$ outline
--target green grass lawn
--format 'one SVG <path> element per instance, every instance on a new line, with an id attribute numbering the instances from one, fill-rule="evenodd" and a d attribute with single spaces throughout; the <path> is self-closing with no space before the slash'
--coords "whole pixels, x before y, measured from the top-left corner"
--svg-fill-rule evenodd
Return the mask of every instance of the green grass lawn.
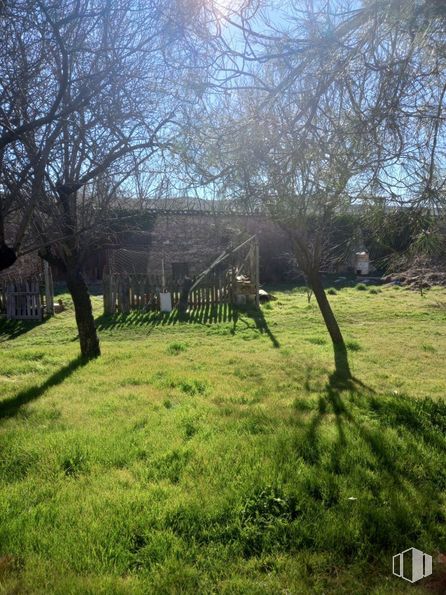
<path id="1" fill-rule="evenodd" d="M 101 300 L 94 297 L 104 356 L 85 365 L 79 358 L 72 307 L 41 325 L 0 322 L 0 593 L 227 593 L 252 594 L 444 592 L 446 567 L 436 560 L 446 549 L 446 407 L 445 402 L 446 290 L 433 289 L 426 296 L 389 286 L 376 293 L 348 288 L 329 296 L 348 342 L 355 385 L 345 389 L 331 382 L 332 352 L 316 305 L 297 289 L 277 292 L 277 300 L 263 307 L 259 315 L 222 309 L 195 311 L 186 322 L 158 314 L 101 318 Z M 391 574 L 391 556 L 414 545 L 434 557 L 434 575 L 414 587 Z"/>

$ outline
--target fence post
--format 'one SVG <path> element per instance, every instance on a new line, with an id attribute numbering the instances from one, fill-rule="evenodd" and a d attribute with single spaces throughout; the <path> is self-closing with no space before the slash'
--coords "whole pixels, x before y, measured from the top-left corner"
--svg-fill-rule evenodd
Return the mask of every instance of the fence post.
<path id="1" fill-rule="evenodd" d="M 49 263 L 46 261 L 44 261 L 44 274 L 45 294 L 46 314 L 50 315 L 54 314 L 54 294 L 52 274 Z"/>
<path id="2" fill-rule="evenodd" d="M 115 304 L 113 302 L 112 282 L 112 278 L 110 274 L 104 272 L 103 277 L 103 290 L 104 312 L 106 314 L 114 314 L 114 309 Z"/>
<path id="3" fill-rule="evenodd" d="M 129 278 L 126 276 L 121 279 L 120 290 L 120 294 L 121 302 L 120 309 L 121 313 L 126 314 L 130 312 L 130 287 Z"/>
<path id="4" fill-rule="evenodd" d="M 259 278 L 259 243 L 256 235 L 254 242 L 254 262 L 255 292 L 256 292 L 255 297 L 255 304 L 258 308 L 260 304 L 259 291 L 260 287 Z"/>

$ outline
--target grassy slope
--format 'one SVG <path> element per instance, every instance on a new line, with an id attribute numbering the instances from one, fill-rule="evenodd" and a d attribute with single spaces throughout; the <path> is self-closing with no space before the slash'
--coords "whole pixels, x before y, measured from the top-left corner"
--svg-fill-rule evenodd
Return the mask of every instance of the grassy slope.
<path id="1" fill-rule="evenodd" d="M 277 301 L 264 307 L 260 318 L 220 310 L 213 321 L 201 311 L 188 324 L 156 316 L 100 319 L 103 357 L 84 366 L 78 358 L 72 310 L 34 327 L 2 323 L 0 336 L 0 592 L 37 593 L 329 593 L 405 593 L 409 584 L 390 575 L 391 555 L 413 545 L 433 554 L 445 550 L 446 422 L 444 358 L 446 338 L 444 290 L 432 290 L 427 297 L 397 288 L 386 288 L 378 294 L 348 288 L 330 297 L 349 342 L 354 375 L 363 383 L 344 391 L 328 383 L 332 355 L 316 306 L 298 291 L 280 292 Z M 442 567 L 434 563 L 437 578 Z"/>

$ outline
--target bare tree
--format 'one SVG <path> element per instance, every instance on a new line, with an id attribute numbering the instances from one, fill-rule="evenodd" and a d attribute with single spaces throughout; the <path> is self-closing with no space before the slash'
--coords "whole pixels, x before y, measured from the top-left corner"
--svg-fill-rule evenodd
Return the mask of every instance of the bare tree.
<path id="1" fill-rule="evenodd" d="M 293 255 L 313 292 L 333 343 L 337 375 L 347 378 L 351 376 L 344 339 L 323 287 L 320 270 L 340 247 L 334 241 L 334 219 L 349 207 L 351 199 L 347 190 L 348 183 L 361 170 L 368 155 L 366 146 L 362 147 L 350 129 L 351 122 L 344 121 L 342 112 L 328 100 L 311 129 L 301 130 L 294 125 L 295 109 L 288 96 L 283 95 L 283 102 L 264 108 L 262 95 L 242 92 L 239 96 L 237 109 L 233 101 L 232 118 L 225 113 L 217 122 L 215 113 L 212 118 L 218 127 L 212 138 L 209 122 L 202 137 L 202 146 L 208 139 L 208 147 L 202 154 L 201 168 L 208 167 L 210 179 L 252 211 L 263 210 L 282 228 L 289 240 Z M 196 157 L 199 149 L 193 151 Z"/>
<path id="2" fill-rule="evenodd" d="M 446 60 L 444 36 L 446 29 L 446 9 L 443 3 L 432 0 L 416 2 L 386 1 L 311 0 L 298 5 L 285 5 L 281 17 L 270 20 L 267 2 L 262 13 L 252 18 L 243 10 L 225 19 L 240 32 L 237 47 L 231 51 L 222 43 L 221 69 L 234 74 L 227 86 L 256 88 L 263 91 L 264 107 L 282 103 L 284 97 L 292 93 L 295 107 L 295 128 L 303 131 L 311 128 L 328 96 L 355 122 L 356 134 L 369 142 L 369 162 L 363 173 L 363 188 L 370 196 L 377 193 L 405 206 L 422 202 L 434 208 L 443 200 L 445 155 L 444 128 L 444 102 L 446 91 Z"/>
<path id="3" fill-rule="evenodd" d="M 109 49 L 84 33 L 107 19 L 107 5 L 88 1 L 62 4 L 58 9 L 53 5 L 25 0 L 12 0 L 1 5 L 0 62 L 0 270 L 8 267 L 14 262 L 30 221 L 36 202 L 35 197 L 29 198 L 32 166 L 27 159 L 24 144 L 30 135 L 36 137 L 41 164 L 47 158 L 52 136 L 63 118 L 85 105 L 103 89 L 109 79 L 110 74 L 103 58 Z M 77 79 L 77 92 L 69 94 L 69 83 L 76 75 L 70 67 L 70 61 L 75 54 L 87 65 L 83 79 Z M 5 226 L 11 213 L 15 221 L 14 233 L 9 233 L 11 243 L 7 244 Z M 22 201 L 26 193 L 27 201 Z"/>
<path id="4" fill-rule="evenodd" d="M 74 303 L 82 355 L 95 358 L 100 352 L 88 290 L 82 275 L 82 265 L 90 250 L 106 237 L 107 224 L 113 217 L 113 209 L 118 203 L 118 189 L 126 185 L 129 193 L 136 192 L 129 177 L 144 165 L 154 178 L 162 178 L 165 152 L 174 150 L 175 134 L 187 115 L 187 105 L 193 98 L 194 90 L 187 83 L 184 72 L 196 71 L 200 56 L 200 38 L 197 34 L 193 38 L 189 30 L 191 22 L 197 28 L 194 16 L 175 9 L 172 3 L 160 0 L 144 6 L 133 0 L 93 4 L 90 0 L 85 0 L 81 17 L 69 19 L 63 41 L 67 56 L 66 65 L 69 73 L 61 100 L 59 117 L 21 133 L 20 140 L 10 145 L 7 162 L 9 167 L 3 177 L 9 190 L 10 203 L 21 215 L 20 233 L 22 237 L 32 221 L 33 239 L 44 257 L 64 271 Z M 51 7 L 51 22 L 65 23 L 66 6 Z M 27 112 L 32 109 L 33 94 L 24 92 L 22 100 Z M 94 93 L 89 92 L 88 101 L 75 101 L 77 97 L 85 95 L 85 86 L 94 81 Z M 52 66 L 44 63 L 39 72 L 45 74 Z M 101 182 L 102 192 L 96 193 Z"/>
<path id="5" fill-rule="evenodd" d="M 330 249 L 331 222 L 335 214 L 376 196 L 394 206 L 438 206 L 443 199 L 445 155 L 443 110 L 446 78 L 444 43 L 446 14 L 438 2 L 405 3 L 400 1 L 351 3 L 346 0 L 313 1 L 285 5 L 281 16 L 272 13 L 266 3 L 259 13 L 246 6 L 221 17 L 228 27 L 215 42 L 220 50 L 213 94 L 201 116 L 201 142 L 189 142 L 189 161 L 199 160 L 203 182 L 218 183 L 241 198 L 261 205 L 278 221 L 293 243 L 295 255 L 313 290 L 334 346 L 336 372 L 347 379 L 350 375 L 344 339 L 321 283 L 319 272 L 325 252 Z"/>

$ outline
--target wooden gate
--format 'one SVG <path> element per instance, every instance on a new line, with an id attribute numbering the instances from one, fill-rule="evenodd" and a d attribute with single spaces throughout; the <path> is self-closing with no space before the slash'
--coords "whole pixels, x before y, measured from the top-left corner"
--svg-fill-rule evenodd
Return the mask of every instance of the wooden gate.
<path id="1" fill-rule="evenodd" d="M 42 297 L 38 280 L 31 280 L 29 281 L 21 281 L 9 283 L 6 288 L 6 314 L 8 319 L 25 320 L 42 320 Z"/>

